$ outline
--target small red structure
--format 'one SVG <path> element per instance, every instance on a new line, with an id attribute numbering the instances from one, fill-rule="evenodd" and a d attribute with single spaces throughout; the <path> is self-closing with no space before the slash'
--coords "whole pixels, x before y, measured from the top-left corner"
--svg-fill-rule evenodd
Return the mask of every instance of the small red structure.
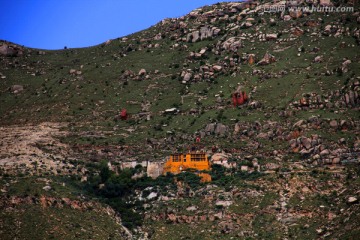
<path id="1" fill-rule="evenodd" d="M 128 116 L 127 111 L 126 109 L 122 109 L 120 115 L 121 120 L 127 120 Z"/>
<path id="2" fill-rule="evenodd" d="M 246 92 L 242 91 L 238 92 L 233 93 L 232 98 L 234 107 L 236 107 L 241 105 L 245 103 L 248 99 L 247 94 L 246 96 Z"/>

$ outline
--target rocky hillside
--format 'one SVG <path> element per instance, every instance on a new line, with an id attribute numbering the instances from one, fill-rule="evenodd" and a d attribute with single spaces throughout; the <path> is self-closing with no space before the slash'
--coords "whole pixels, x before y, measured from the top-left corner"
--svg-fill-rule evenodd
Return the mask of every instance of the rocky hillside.
<path id="1" fill-rule="evenodd" d="M 360 232 L 359 220 L 360 96 L 360 22 L 359 3 L 321 0 L 317 1 L 255 1 L 239 3 L 221 3 L 196 9 L 183 17 L 164 20 L 149 29 L 118 39 L 113 39 L 94 47 L 53 51 L 28 48 L 4 41 L 0 41 L 0 137 L 0 176 L 2 216 L 0 220 L 0 229 L 10 239 L 26 235 L 27 227 L 14 223 L 26 221 L 27 216 L 19 213 L 30 207 L 44 222 L 49 214 L 55 214 L 62 221 L 72 221 L 71 216 L 87 218 L 81 215 L 112 208 L 114 215 L 102 214 L 102 222 L 110 221 L 120 229 L 112 238 L 191 239 L 220 239 L 243 238 L 256 239 L 303 238 L 308 239 L 319 238 L 352 239 Z M 215 165 L 210 173 L 213 179 L 211 184 L 201 183 L 195 174 L 185 173 L 179 176 L 171 176 L 149 179 L 160 174 L 163 161 L 170 153 L 188 151 L 197 138 L 201 140 L 196 146 L 206 151 Z M 84 239 L 91 230 L 100 234 L 94 239 L 103 239 L 107 231 L 105 227 L 100 231 L 92 222 L 92 229 L 70 225 L 41 238 L 56 237 L 62 231 Z M 249 100 L 242 105 L 234 107 L 231 95 L 237 91 L 246 91 Z M 76 212 L 61 194 L 68 195 L 85 206 L 91 201 L 89 209 Z M 347 12 L 317 12 L 304 9 L 338 6 L 352 8 Z M 40 182 L 46 181 L 36 192 L 28 182 Z M 119 113 L 126 108 L 128 119 L 123 121 Z M 44 199 L 51 199 L 46 208 L 41 204 Z M 283 12 L 268 10 L 283 8 Z M 21 183 L 29 187 L 19 189 Z M 53 223 L 44 228 L 49 231 Z"/>

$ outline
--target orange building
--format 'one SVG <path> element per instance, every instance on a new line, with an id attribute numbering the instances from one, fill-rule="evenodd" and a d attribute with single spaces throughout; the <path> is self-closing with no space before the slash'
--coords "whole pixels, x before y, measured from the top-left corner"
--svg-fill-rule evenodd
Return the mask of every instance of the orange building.
<path id="1" fill-rule="evenodd" d="M 163 174 L 165 174 L 168 172 L 175 174 L 177 174 L 187 170 L 193 169 L 201 171 L 204 170 L 210 170 L 211 165 L 206 154 L 202 152 L 190 152 L 186 154 L 172 154 L 169 159 L 164 165 Z"/>

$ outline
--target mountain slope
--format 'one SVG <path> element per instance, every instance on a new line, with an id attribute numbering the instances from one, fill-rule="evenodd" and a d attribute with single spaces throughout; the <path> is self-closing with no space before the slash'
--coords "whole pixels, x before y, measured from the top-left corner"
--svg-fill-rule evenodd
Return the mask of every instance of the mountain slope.
<path id="1" fill-rule="evenodd" d="M 202 238 L 206 239 L 238 237 L 245 238 L 313 238 L 330 236 L 334 238 L 352 238 L 359 232 L 358 219 L 360 141 L 359 137 L 360 69 L 359 55 L 360 19 L 358 3 L 332 2 L 332 6 L 354 7 L 354 11 L 339 13 L 309 12 L 298 10 L 272 13 L 263 10 L 280 5 L 284 2 L 257 1 L 241 3 L 221 3 L 197 9 L 183 17 L 165 20 L 146 30 L 93 47 L 52 51 L 25 48 L 4 41 L 0 43 L 0 73 L 1 171 L 4 186 L 29 175 L 45 177 L 75 175 L 74 182 L 86 190 L 83 194 L 90 198 L 99 198 L 123 214 L 127 225 L 130 221 L 129 212 L 121 212 L 130 209 L 142 216 L 143 227 L 136 226 L 135 236 L 159 239 Z M 193 175 L 169 176 L 157 181 L 140 177 L 147 172 L 145 162 L 160 162 L 171 153 L 188 151 L 199 136 L 201 142 L 197 145 L 207 152 L 215 163 L 229 162 L 235 167 L 227 169 L 215 166 L 211 172 L 214 184 L 201 184 Z M 232 95 L 238 88 L 247 93 L 249 101 L 238 107 L 233 106 Z M 108 161 L 112 171 L 107 178 L 102 177 L 101 160 Z M 308 4 L 300 1 L 293 6 L 328 6 L 327 0 Z M 139 163 L 145 165 L 126 172 L 123 168 L 124 163 L 135 166 Z M 128 120 L 121 120 L 120 111 L 125 108 L 129 114 Z M 112 201 L 119 198 L 119 191 L 125 205 Z"/>

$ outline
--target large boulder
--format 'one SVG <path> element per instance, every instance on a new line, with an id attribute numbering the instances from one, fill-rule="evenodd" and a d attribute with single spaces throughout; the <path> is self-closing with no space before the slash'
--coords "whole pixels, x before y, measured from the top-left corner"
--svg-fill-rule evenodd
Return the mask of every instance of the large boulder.
<path id="1" fill-rule="evenodd" d="M 157 40 L 155 41 L 160 40 L 162 39 L 162 34 L 161 33 L 157 33 L 159 34 L 155 35 L 154 40 Z"/>
<path id="2" fill-rule="evenodd" d="M 212 155 L 211 160 L 213 162 L 223 162 L 228 160 L 229 157 L 230 156 L 224 153 L 214 153 L 216 154 Z"/>
<path id="3" fill-rule="evenodd" d="M 267 65 L 272 63 L 276 61 L 276 58 L 274 56 L 267 52 L 264 56 L 263 59 L 262 59 L 256 64 L 261 65 Z"/>
<path id="4" fill-rule="evenodd" d="M 351 60 L 347 60 L 343 62 L 342 65 L 342 72 L 346 73 L 347 71 L 348 73 L 348 68 L 351 63 Z"/>
<path id="5" fill-rule="evenodd" d="M 212 67 L 214 71 L 219 72 L 222 70 L 222 66 L 218 65 L 215 65 Z"/>
<path id="6" fill-rule="evenodd" d="M 8 44 L 2 44 L 4 45 L 0 46 L 0 55 L 3 55 L 9 57 L 14 57 L 22 55 L 22 51 L 19 49 L 12 46 L 6 45 Z"/>
<path id="7" fill-rule="evenodd" d="M 222 43 L 221 48 L 222 46 L 222 49 L 235 52 L 236 51 L 242 46 L 242 44 L 241 39 L 240 39 L 236 37 L 232 37 L 226 40 L 226 41 Z"/>
<path id="8" fill-rule="evenodd" d="M 183 81 L 187 82 L 191 80 L 192 76 L 192 74 L 188 72 L 184 75 Z"/>
<path id="9" fill-rule="evenodd" d="M 187 35 L 186 40 L 188 42 L 196 42 L 200 40 L 203 40 L 209 38 L 213 38 L 211 37 L 216 36 L 219 34 L 221 30 L 219 28 L 207 26 L 203 26 L 198 30 L 192 32 Z"/>
<path id="10" fill-rule="evenodd" d="M 211 158 L 211 162 L 214 164 L 216 164 L 224 166 L 226 168 L 232 168 L 236 167 L 236 162 L 230 162 L 228 161 L 231 156 L 230 154 L 222 153 L 215 153 Z"/>
<path id="11" fill-rule="evenodd" d="M 265 36 L 266 40 L 269 40 L 267 41 L 272 40 L 276 40 L 278 38 L 278 34 L 266 34 Z"/>
<path id="12" fill-rule="evenodd" d="M 219 123 L 216 125 L 215 134 L 218 135 L 222 136 L 226 134 L 228 130 L 227 126 L 224 125 L 220 123 Z"/>
<path id="13" fill-rule="evenodd" d="M 359 100 L 360 96 L 358 93 L 353 91 L 350 91 L 344 94 L 344 100 L 346 104 L 346 105 L 350 106 L 354 106 L 359 103 L 360 99 Z"/>
<path id="14" fill-rule="evenodd" d="M 200 30 L 200 39 L 203 40 L 209 38 L 213 36 L 213 32 L 211 28 L 207 26 L 203 26 L 205 27 L 201 27 Z"/>
<path id="15" fill-rule="evenodd" d="M 199 40 L 200 36 L 200 32 L 199 31 L 195 31 L 191 33 L 190 32 L 187 36 L 187 40 L 185 41 L 190 42 L 197 42 Z"/>
<path id="16" fill-rule="evenodd" d="M 308 150 L 312 147 L 312 143 L 310 138 L 304 137 L 302 139 L 301 137 L 301 142 L 302 146 L 306 148 Z"/>
<path id="17" fill-rule="evenodd" d="M 209 134 L 213 134 L 215 131 L 216 124 L 215 123 L 212 123 L 208 124 L 205 128 L 205 132 Z"/>
<path id="18" fill-rule="evenodd" d="M 213 134 L 217 135 L 222 136 L 226 135 L 228 132 L 228 127 L 226 125 L 219 123 L 210 123 L 205 127 L 205 131 L 207 134 L 208 135 Z"/>
<path id="19" fill-rule="evenodd" d="M 358 203 L 359 201 L 357 197 L 351 196 L 347 199 L 347 202 L 350 204 Z"/>

